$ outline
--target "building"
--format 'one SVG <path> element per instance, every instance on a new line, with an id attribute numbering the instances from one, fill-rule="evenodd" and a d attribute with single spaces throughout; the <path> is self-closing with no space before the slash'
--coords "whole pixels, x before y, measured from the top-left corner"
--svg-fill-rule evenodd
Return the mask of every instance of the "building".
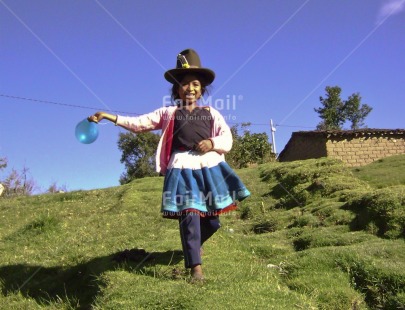
<path id="1" fill-rule="evenodd" d="M 365 165 L 382 158 L 395 155 L 405 154 L 405 129 L 370 129 L 349 130 L 317 131 L 307 131 L 293 132 L 292 136 L 278 158 L 282 162 L 314 158 L 329 157 L 341 160 L 349 166 L 360 166 Z"/>

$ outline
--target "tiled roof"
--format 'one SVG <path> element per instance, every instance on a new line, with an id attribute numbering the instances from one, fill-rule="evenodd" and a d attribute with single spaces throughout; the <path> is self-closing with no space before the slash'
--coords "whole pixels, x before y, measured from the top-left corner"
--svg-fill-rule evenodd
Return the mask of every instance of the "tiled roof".
<path id="1" fill-rule="evenodd" d="M 394 135 L 401 134 L 399 135 L 405 134 L 405 129 L 379 129 L 365 128 L 367 129 L 347 130 L 330 130 L 308 131 L 303 131 L 293 132 L 292 136 L 324 136 L 328 137 L 333 136 L 359 136 L 378 135 L 391 135 L 396 134 Z"/>

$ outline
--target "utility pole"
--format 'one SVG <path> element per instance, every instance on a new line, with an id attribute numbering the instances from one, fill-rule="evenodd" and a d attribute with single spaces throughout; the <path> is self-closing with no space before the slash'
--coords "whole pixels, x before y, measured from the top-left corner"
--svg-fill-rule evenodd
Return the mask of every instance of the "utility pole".
<path id="1" fill-rule="evenodd" d="M 276 129 L 273 125 L 273 122 L 271 118 L 270 122 L 271 132 L 272 140 L 272 144 L 273 152 L 276 156 L 276 153 L 277 155 L 276 150 L 275 133 Z"/>

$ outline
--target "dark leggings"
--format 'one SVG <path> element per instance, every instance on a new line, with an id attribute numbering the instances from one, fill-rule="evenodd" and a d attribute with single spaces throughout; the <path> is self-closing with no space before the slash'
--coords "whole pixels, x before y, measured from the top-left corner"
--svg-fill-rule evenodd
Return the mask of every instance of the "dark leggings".
<path id="1" fill-rule="evenodd" d="M 218 216 L 205 217 L 201 217 L 198 213 L 188 213 L 180 216 L 179 221 L 180 233 L 185 263 L 185 267 L 189 268 L 202 264 L 200 250 L 202 245 L 220 228 L 220 222 Z"/>

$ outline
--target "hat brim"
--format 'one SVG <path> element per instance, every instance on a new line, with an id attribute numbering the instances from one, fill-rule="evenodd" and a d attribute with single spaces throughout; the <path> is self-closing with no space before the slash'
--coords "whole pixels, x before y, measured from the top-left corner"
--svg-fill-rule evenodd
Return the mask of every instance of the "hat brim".
<path id="1" fill-rule="evenodd" d="M 215 78 L 215 74 L 212 70 L 205 68 L 175 68 L 177 69 L 172 69 L 165 72 L 164 76 L 167 81 L 173 84 L 179 84 L 184 76 L 184 75 L 189 74 L 194 74 L 202 76 L 202 77 L 207 85 L 211 84 L 214 80 Z"/>

